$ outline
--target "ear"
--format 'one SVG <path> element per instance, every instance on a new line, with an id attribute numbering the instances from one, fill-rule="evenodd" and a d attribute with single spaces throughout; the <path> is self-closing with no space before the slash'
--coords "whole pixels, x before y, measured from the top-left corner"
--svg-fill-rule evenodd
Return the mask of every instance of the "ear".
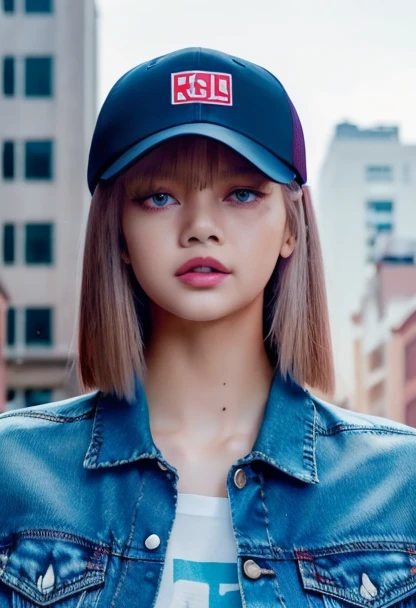
<path id="1" fill-rule="evenodd" d="M 296 239 L 293 235 L 289 235 L 284 242 L 280 251 L 280 256 L 284 258 L 288 258 L 293 253 L 296 243 Z"/>

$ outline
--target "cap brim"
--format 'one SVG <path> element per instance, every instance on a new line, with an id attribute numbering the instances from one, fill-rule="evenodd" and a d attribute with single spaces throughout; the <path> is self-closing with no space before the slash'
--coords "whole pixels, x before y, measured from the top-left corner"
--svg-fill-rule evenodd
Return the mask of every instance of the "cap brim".
<path id="1" fill-rule="evenodd" d="M 111 179 L 125 170 L 135 162 L 141 156 L 165 141 L 183 135 L 200 135 L 214 139 L 226 145 L 248 160 L 273 181 L 281 183 L 289 183 L 297 178 L 295 172 L 273 154 L 246 136 L 221 126 L 210 123 L 192 123 L 179 125 L 151 135 L 130 148 L 115 161 L 102 175 L 99 179 L 106 180 Z"/>

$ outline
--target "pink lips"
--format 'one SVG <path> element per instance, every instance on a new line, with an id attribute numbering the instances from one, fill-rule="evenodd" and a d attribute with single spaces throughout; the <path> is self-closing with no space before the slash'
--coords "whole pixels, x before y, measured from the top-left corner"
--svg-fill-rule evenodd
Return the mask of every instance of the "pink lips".
<path id="1" fill-rule="evenodd" d="M 176 271 L 175 276 L 177 276 L 180 281 L 189 285 L 199 287 L 208 287 L 213 286 L 225 280 L 231 271 L 217 260 L 210 257 L 196 257 L 186 262 Z M 203 272 L 193 272 L 192 269 L 198 267 L 210 267 L 214 272 L 205 273 Z"/>

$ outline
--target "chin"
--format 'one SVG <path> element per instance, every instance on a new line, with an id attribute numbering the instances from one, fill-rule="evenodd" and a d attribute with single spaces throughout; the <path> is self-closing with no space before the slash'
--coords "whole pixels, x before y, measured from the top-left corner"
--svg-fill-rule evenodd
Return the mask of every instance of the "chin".
<path id="1" fill-rule="evenodd" d="M 147 294 L 158 310 L 160 315 L 168 314 L 183 320 L 198 322 L 210 322 L 217 321 L 236 314 L 251 305 L 255 304 L 262 292 L 261 290 L 246 290 L 244 294 L 242 289 L 230 293 L 220 292 L 217 290 L 206 290 L 190 291 L 186 293 L 176 291 L 166 292 L 158 292 L 155 289 Z"/>
<path id="2" fill-rule="evenodd" d="M 200 322 L 207 322 L 216 321 L 221 319 L 227 316 L 233 312 L 229 310 L 219 310 L 217 311 L 211 307 L 201 307 L 198 309 L 188 307 L 181 309 L 177 308 L 171 312 L 176 316 L 181 319 L 189 321 Z"/>
<path id="3" fill-rule="evenodd" d="M 236 306 L 225 306 L 224 303 L 210 301 L 210 302 L 182 302 L 176 300 L 174 303 L 170 302 L 158 303 L 158 308 L 180 319 L 198 322 L 207 322 L 216 321 L 228 316 L 236 312 Z"/>

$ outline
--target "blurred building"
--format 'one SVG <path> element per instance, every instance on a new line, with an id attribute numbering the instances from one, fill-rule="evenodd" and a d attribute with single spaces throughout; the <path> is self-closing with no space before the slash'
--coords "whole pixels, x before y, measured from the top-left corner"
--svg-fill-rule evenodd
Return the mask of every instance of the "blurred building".
<path id="1" fill-rule="evenodd" d="M 386 246 L 376 263 L 376 274 L 368 283 L 359 312 L 353 316 L 355 327 L 354 354 L 355 378 L 355 406 L 361 411 L 390 418 L 416 427 L 416 241 L 405 243 L 393 238 Z"/>
<path id="2" fill-rule="evenodd" d="M 8 302 L 8 295 L 1 283 L 0 285 L 0 413 L 5 411 L 6 403 L 6 366 L 4 358 L 4 347 L 6 339 L 6 318 Z"/>
<path id="3" fill-rule="evenodd" d="M 350 122 L 337 125 L 321 170 L 317 200 L 317 209 L 327 281 L 331 324 L 336 362 L 336 376 L 337 380 L 336 401 L 354 409 L 354 382 L 352 313 L 358 310 L 367 279 L 371 274 L 379 236 L 399 235 L 404 238 L 411 238 L 415 236 L 416 216 L 416 146 L 401 143 L 398 126 L 381 126 L 369 129 L 362 129 Z"/>
<path id="4" fill-rule="evenodd" d="M 0 57 L 1 65 L 0 118 L 0 142 L 2 157 L 0 180 L 0 231 L 2 242 L 0 257 L 1 275 L 8 289 L 10 300 L 7 316 L 7 341 L 5 352 L 7 367 L 8 408 L 20 407 L 72 395 L 78 391 L 72 364 L 75 356 L 73 339 L 77 308 L 77 290 L 81 225 L 84 219 L 89 200 L 86 184 L 87 153 L 96 114 L 96 14 L 93 0 L 0 0 Z"/>

